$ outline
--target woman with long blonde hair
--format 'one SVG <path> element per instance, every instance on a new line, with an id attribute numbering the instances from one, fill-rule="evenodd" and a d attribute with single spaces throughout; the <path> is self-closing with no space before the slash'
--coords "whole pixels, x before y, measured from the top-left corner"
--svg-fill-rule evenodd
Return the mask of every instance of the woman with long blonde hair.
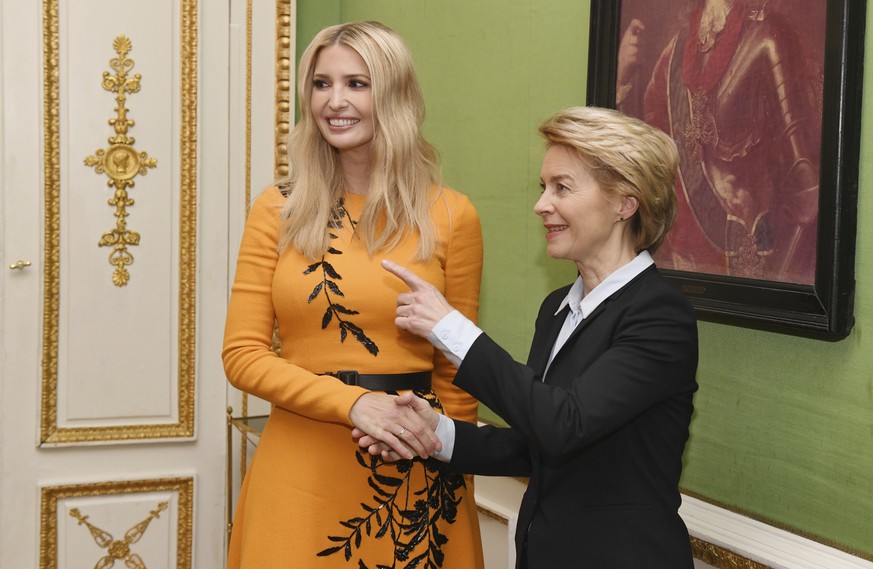
<path id="1" fill-rule="evenodd" d="M 288 141 L 290 176 L 260 195 L 253 205 L 246 224 L 227 318 L 223 358 L 228 379 L 235 387 L 271 402 L 274 406 L 243 484 L 234 519 L 227 567 L 237 569 L 363 567 L 482 568 L 482 557 L 475 504 L 465 478 L 449 472 L 430 456 L 441 444 L 415 411 L 393 404 L 398 393 L 415 392 L 451 418 L 475 423 L 478 402 L 452 385 L 455 369 L 429 342 L 394 327 L 395 299 L 402 285 L 381 270 L 382 259 L 401 261 L 427 276 L 469 318 L 476 320 L 482 261 L 481 234 L 477 212 L 465 196 L 441 186 L 436 152 L 420 133 L 425 108 L 408 49 L 393 31 L 374 21 L 331 26 L 316 35 L 300 60 L 298 83 L 301 116 Z M 354 427 L 387 442 L 404 460 L 392 465 L 359 450 L 350 436 Z M 271 349 L 275 322 L 281 344 L 281 356 Z"/>

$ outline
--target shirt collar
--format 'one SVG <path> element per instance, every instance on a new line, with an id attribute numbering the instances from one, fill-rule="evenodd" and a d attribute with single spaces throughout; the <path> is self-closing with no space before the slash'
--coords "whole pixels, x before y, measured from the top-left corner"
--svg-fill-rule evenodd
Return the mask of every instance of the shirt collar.
<path id="1" fill-rule="evenodd" d="M 583 319 L 587 318 L 603 301 L 619 290 L 654 263 L 652 258 L 648 251 L 642 251 L 633 260 L 616 270 L 583 297 L 583 284 L 581 275 L 576 279 L 567 295 L 560 305 L 555 315 L 568 306 L 572 312 Z"/>

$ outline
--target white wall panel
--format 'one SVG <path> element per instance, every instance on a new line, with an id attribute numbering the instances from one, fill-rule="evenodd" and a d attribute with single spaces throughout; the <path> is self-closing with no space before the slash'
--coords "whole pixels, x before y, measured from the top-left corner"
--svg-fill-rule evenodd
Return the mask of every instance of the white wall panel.
<path id="1" fill-rule="evenodd" d="M 47 11 L 46 112 L 49 118 L 45 145 L 58 155 L 57 169 L 47 168 L 47 233 L 46 244 L 58 252 L 47 251 L 45 291 L 50 303 L 45 322 L 47 363 L 44 382 L 43 442 L 54 444 L 194 436 L 194 276 L 196 272 L 196 155 L 197 37 L 195 0 L 157 0 L 146 5 L 132 0 L 58 0 L 56 16 Z M 102 236 L 115 230 L 137 232 L 139 241 L 125 247 L 133 262 L 118 268 L 109 261 L 114 247 L 99 245 Z M 113 168 L 110 156 L 115 148 L 130 150 L 116 155 L 141 165 L 127 186 L 127 176 Z M 122 190 L 131 201 L 119 219 L 117 207 L 106 203 Z M 136 86 L 122 91 L 106 84 L 108 79 Z M 134 121 L 125 128 L 115 128 L 126 119 Z M 195 26 L 181 27 L 189 19 Z"/>
<path id="2" fill-rule="evenodd" d="M 117 2 L 93 0 L 60 4 L 61 240 L 65 254 L 61 255 L 61 291 L 59 384 L 65 405 L 59 406 L 58 424 L 65 427 L 117 423 L 136 418 L 136 422 L 168 422 L 175 419 L 172 398 L 177 358 L 175 320 L 178 289 L 174 268 L 178 263 L 178 223 L 179 181 L 177 152 L 179 102 L 178 81 L 178 34 L 175 2 L 152 2 L 138 17 L 97 19 L 94 14 L 116 13 L 122 6 Z M 136 139 L 135 149 L 157 159 L 157 167 L 135 178 L 129 195 L 136 201 L 129 209 L 128 228 L 141 233 L 140 245 L 130 248 L 135 261 L 129 268 L 132 277 L 125 287 L 114 286 L 111 277 L 113 268 L 107 261 L 111 248 L 96 246 L 102 234 L 115 227 L 114 207 L 106 203 L 114 193 L 105 174 L 98 174 L 82 160 L 108 145 L 107 139 L 115 134 L 108 120 L 117 116 L 115 93 L 102 88 L 103 73 L 116 74 L 109 66 L 110 59 L 119 57 L 112 45 L 122 35 L 129 39 L 134 49 L 126 56 L 133 64 L 128 76 L 141 75 L 140 91 L 126 95 L 127 115 L 135 121 L 128 134 Z"/>

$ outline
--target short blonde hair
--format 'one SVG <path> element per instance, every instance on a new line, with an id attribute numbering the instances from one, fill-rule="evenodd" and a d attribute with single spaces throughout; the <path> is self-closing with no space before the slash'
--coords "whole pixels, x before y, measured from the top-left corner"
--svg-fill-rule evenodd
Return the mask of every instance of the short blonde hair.
<path id="1" fill-rule="evenodd" d="M 441 186 L 437 152 L 422 136 L 421 127 L 424 117 L 424 102 L 408 48 L 397 34 L 381 23 L 369 21 L 336 25 L 324 29 L 315 36 L 302 55 L 298 71 L 298 92 L 301 115 L 288 140 L 289 176 L 279 185 L 290 190 L 283 214 L 284 227 L 280 239 L 280 250 L 290 245 L 309 258 L 317 258 L 327 251 L 329 243 L 327 228 L 331 211 L 344 189 L 337 151 L 328 144 L 321 134 L 310 107 L 315 66 L 323 48 L 335 45 L 344 45 L 356 51 L 367 65 L 370 74 L 374 111 L 375 134 L 371 144 L 370 189 L 357 229 L 370 253 L 395 247 L 408 232 L 417 232 L 419 237 L 418 260 L 429 259 L 435 249 L 437 236 L 429 215 L 432 202 L 431 189 Z"/>
<path id="2" fill-rule="evenodd" d="M 678 168 L 678 153 L 674 141 L 662 131 L 640 120 L 611 109 L 592 107 L 574 107 L 559 111 L 542 123 L 538 130 L 545 138 L 548 146 L 558 145 L 566 147 L 578 156 L 603 191 L 613 197 L 635 197 L 639 205 L 637 213 L 630 219 L 636 242 L 636 251 L 656 252 L 676 218 L 677 206 L 674 184 Z"/>

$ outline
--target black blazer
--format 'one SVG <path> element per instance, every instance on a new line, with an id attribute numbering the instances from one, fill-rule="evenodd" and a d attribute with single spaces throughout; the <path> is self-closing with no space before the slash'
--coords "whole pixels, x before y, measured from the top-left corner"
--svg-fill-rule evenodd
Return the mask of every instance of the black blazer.
<path id="1" fill-rule="evenodd" d="M 474 474 L 529 476 L 530 480 L 520 508 L 516 538 L 519 562 L 525 550 L 529 569 L 561 569 L 581 567 L 596 569 L 684 569 L 693 567 L 688 532 L 677 511 L 681 501 L 678 486 L 691 415 L 698 354 L 696 319 L 688 299 L 651 266 L 606 300 L 580 323 L 552 362 L 545 383 L 541 381 L 551 350 L 569 309 L 554 314 L 570 289 L 569 285 L 550 294 L 540 308 L 527 366 L 517 362 L 484 333 L 475 341 L 460 367 L 454 382 L 500 415 L 512 428 L 481 427 L 455 420 L 456 436 L 451 468 Z"/>

